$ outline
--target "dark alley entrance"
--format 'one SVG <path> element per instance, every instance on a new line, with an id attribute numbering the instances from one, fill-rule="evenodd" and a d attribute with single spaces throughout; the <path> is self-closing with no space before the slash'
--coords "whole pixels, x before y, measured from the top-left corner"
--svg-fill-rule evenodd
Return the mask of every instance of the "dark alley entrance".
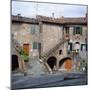
<path id="1" fill-rule="evenodd" d="M 12 55 L 11 61 L 12 60 L 11 62 L 12 66 L 11 64 L 12 68 L 12 71 L 18 69 L 19 68 L 18 61 L 18 56 L 16 55 Z"/>
<path id="2" fill-rule="evenodd" d="M 54 66 L 56 66 L 56 63 L 57 59 L 53 56 L 49 58 L 48 58 L 47 62 L 51 69 L 53 70 Z"/>

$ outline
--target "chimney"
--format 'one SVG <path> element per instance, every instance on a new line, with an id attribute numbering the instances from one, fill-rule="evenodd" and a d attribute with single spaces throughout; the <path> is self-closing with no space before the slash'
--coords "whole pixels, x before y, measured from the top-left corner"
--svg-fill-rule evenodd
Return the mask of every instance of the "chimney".
<path id="1" fill-rule="evenodd" d="M 20 12 L 19 14 L 17 14 L 18 17 L 22 17 L 21 16 Z"/>

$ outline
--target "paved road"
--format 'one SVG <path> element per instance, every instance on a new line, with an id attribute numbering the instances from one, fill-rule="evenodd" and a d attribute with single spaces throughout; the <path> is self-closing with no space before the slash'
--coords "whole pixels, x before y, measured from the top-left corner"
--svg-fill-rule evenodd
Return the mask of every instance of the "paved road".
<path id="1" fill-rule="evenodd" d="M 65 73 L 61 74 L 58 74 L 46 75 L 30 76 L 31 75 L 27 76 L 12 76 L 12 89 L 20 89 L 23 88 L 21 89 L 28 88 L 39 88 L 50 87 L 63 86 L 78 85 L 86 85 L 87 83 L 87 75 L 83 73 Z"/>

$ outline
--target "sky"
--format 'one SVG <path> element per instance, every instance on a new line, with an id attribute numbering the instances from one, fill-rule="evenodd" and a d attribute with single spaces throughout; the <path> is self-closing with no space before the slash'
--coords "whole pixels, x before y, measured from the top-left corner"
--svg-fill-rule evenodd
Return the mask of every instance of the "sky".
<path id="1" fill-rule="evenodd" d="M 69 17 L 85 17 L 87 10 L 87 6 L 83 5 L 77 5 L 63 4 L 56 4 L 52 3 L 54 4 L 50 3 L 43 3 L 37 2 L 39 3 L 35 2 L 24 2 L 16 1 L 12 1 L 12 15 L 22 14 L 20 15 L 22 16 L 34 18 L 37 16 L 35 15 L 40 15 L 52 17 L 52 13 L 54 13 L 54 17 L 57 18 L 62 17 L 60 16 Z"/>

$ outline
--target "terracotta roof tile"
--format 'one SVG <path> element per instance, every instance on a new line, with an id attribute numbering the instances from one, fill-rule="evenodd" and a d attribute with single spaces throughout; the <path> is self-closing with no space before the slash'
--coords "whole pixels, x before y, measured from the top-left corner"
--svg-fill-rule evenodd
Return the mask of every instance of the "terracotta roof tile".
<path id="1" fill-rule="evenodd" d="M 29 18 L 18 16 L 12 16 L 12 21 L 24 22 L 29 23 L 39 23 L 39 21 L 45 22 L 48 23 L 63 24 L 87 24 L 87 19 L 84 17 L 70 17 L 64 18 L 66 17 L 60 18 L 55 18 L 43 16 L 37 15 L 36 18 Z"/>

